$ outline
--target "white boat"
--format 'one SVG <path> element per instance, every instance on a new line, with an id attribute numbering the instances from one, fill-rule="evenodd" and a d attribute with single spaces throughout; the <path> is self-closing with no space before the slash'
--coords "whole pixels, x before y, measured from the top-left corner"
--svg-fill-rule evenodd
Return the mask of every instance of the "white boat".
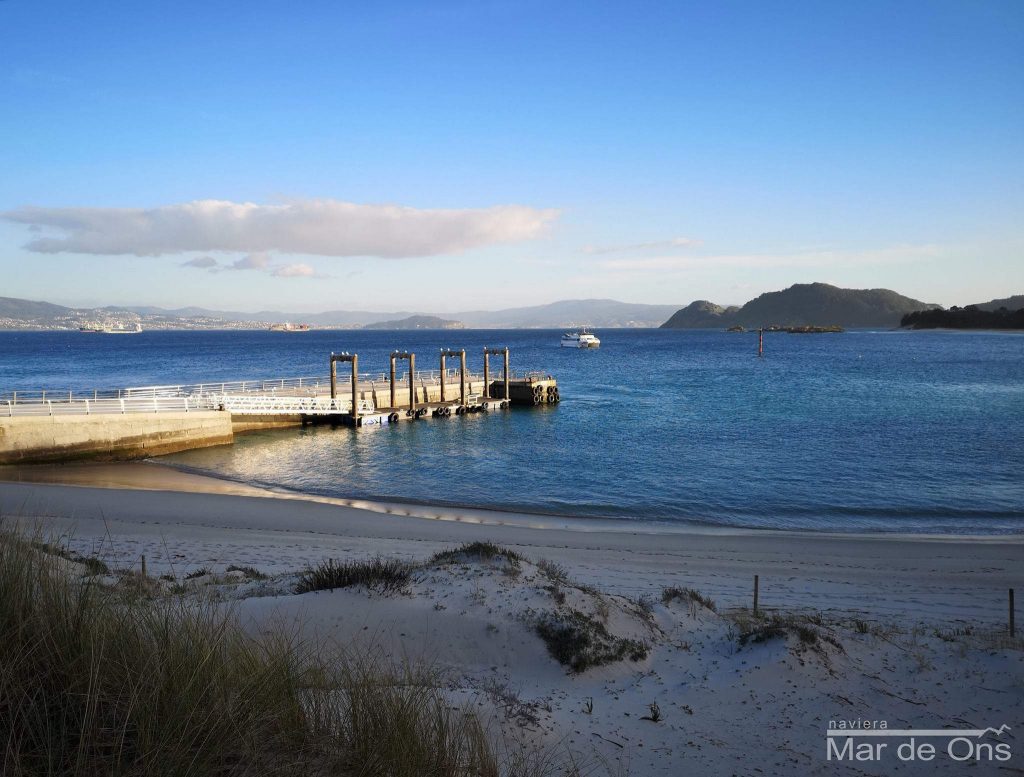
<path id="1" fill-rule="evenodd" d="M 118 324 L 105 326 L 102 331 L 105 334 L 131 334 L 140 333 L 143 331 L 140 323 L 135 323 L 132 325 L 128 325 Z"/>
<path id="2" fill-rule="evenodd" d="M 87 324 L 80 327 L 79 331 L 83 333 L 124 334 L 131 334 L 143 332 L 141 325 L 137 322 L 129 326 L 122 324 Z"/>
<path id="3" fill-rule="evenodd" d="M 596 348 L 600 346 L 600 341 L 597 336 L 590 332 L 586 328 L 582 328 L 577 331 L 564 333 L 561 338 L 561 346 L 575 348 Z"/>
<path id="4" fill-rule="evenodd" d="M 307 324 L 295 324 L 288 322 L 284 323 L 275 323 L 270 325 L 270 331 L 283 332 L 308 332 L 312 328 Z"/>

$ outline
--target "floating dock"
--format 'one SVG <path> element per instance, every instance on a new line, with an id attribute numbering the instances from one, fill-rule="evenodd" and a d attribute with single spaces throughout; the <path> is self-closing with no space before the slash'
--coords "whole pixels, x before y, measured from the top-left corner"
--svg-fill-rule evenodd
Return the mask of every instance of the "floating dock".
<path id="1" fill-rule="evenodd" d="M 468 371 L 466 350 L 441 349 L 437 370 L 417 371 L 415 353 L 395 351 L 390 354 L 388 373 L 360 374 L 358 353 L 330 353 L 328 376 L 130 388 L 87 392 L 64 391 L 16 392 L 0 395 L 0 464 L 64 461 L 76 459 L 120 459 L 137 458 L 233 442 L 234 434 L 255 430 L 322 424 L 367 428 L 423 419 L 442 419 L 465 414 L 499 412 L 518 406 L 556 405 L 561 398 L 555 377 L 537 372 L 514 373 L 510 368 L 509 348 L 484 348 L 481 373 Z M 348 368 L 339 383 L 339 364 Z M 501 360 L 492 373 L 491 356 Z M 403 362 L 409 368 L 400 373 Z"/>

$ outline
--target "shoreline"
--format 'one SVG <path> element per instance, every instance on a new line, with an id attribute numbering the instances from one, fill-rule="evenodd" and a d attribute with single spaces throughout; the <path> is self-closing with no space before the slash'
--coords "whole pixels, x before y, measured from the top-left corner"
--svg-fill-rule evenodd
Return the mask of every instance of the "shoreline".
<path id="1" fill-rule="evenodd" d="M 120 490 L 160 491 L 303 501 L 424 520 L 537 529 L 556 529 L 568 531 L 655 535 L 702 535 L 748 537 L 769 536 L 818 537 L 834 539 L 895 540 L 926 542 L 964 542 L 984 544 L 1024 544 L 1024 531 L 1001 534 L 981 534 L 923 533 L 894 531 L 832 531 L 817 529 L 782 529 L 720 525 L 700 522 L 618 519 L 508 510 L 451 503 L 432 503 L 381 498 L 335 497 L 285 489 L 253 485 L 153 459 L 123 462 L 16 465 L 0 465 L 0 483 L 27 483 Z"/>
<path id="2" fill-rule="evenodd" d="M 291 573 L 329 558 L 355 559 L 379 556 L 416 560 L 453 546 L 481 540 L 514 549 L 528 559 L 546 559 L 566 568 L 577 581 L 632 598 L 660 596 L 663 588 L 683 586 L 706 592 L 725 606 L 749 606 L 754 575 L 760 575 L 762 607 L 864 614 L 875 618 L 913 617 L 938 622 L 1004 622 L 1007 588 L 1019 587 L 1024 573 L 1024 537 L 855 535 L 759 530 L 654 532 L 633 526 L 606 528 L 581 519 L 555 520 L 480 511 L 422 510 L 411 506 L 286 495 L 144 463 L 36 468 L 12 481 L 13 469 L 0 472 L 0 516 L 69 537 L 77 550 L 88 555 L 99 552 L 113 568 L 136 568 L 143 554 L 154 575 L 246 564 L 271 574 Z"/>

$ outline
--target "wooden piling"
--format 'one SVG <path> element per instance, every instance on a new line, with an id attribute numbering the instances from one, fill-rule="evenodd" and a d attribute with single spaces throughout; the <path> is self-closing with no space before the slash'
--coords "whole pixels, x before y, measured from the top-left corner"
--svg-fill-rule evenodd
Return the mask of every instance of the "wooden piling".
<path id="1" fill-rule="evenodd" d="M 352 403 L 351 414 L 354 426 L 358 426 L 359 411 L 358 410 L 358 354 L 352 354 L 351 359 L 351 383 Z"/>
<path id="2" fill-rule="evenodd" d="M 466 374 L 466 356 L 465 349 L 461 349 L 460 354 L 460 403 L 462 406 L 466 406 L 468 397 L 467 391 Z"/>
<path id="3" fill-rule="evenodd" d="M 504 349 L 503 360 L 503 368 L 505 400 L 510 400 L 510 360 L 509 349 L 506 345 Z"/>
<path id="4" fill-rule="evenodd" d="M 409 363 L 409 380 L 410 410 L 415 417 L 416 409 L 415 384 L 415 354 L 410 352 L 408 355 Z"/>
<path id="5" fill-rule="evenodd" d="M 763 358 L 763 327 L 759 329 L 759 339 L 758 356 Z"/>
<path id="6" fill-rule="evenodd" d="M 396 387 L 395 383 L 396 379 L 396 354 L 393 352 L 390 357 L 390 403 L 389 407 L 394 408 L 396 407 Z"/>
<path id="7" fill-rule="evenodd" d="M 332 399 L 335 399 L 337 395 L 337 375 L 335 355 L 332 351 L 330 357 L 330 395 Z"/>
<path id="8" fill-rule="evenodd" d="M 445 393 L 446 381 L 446 358 L 448 352 L 441 348 L 440 361 L 440 373 L 439 377 L 440 385 L 440 402 L 444 403 L 446 399 Z"/>
<path id="9" fill-rule="evenodd" d="M 145 579 L 147 576 L 147 569 L 146 558 L 144 554 L 141 557 L 141 576 Z"/>
<path id="10" fill-rule="evenodd" d="M 489 348 L 484 347 L 483 355 L 484 359 L 483 366 L 483 380 L 484 384 L 483 391 L 483 397 L 485 400 L 489 398 L 489 385 L 490 381 L 489 376 Z"/>
<path id="11" fill-rule="evenodd" d="M 753 613 L 755 616 L 758 614 L 759 606 L 759 575 L 754 575 L 753 602 Z"/>

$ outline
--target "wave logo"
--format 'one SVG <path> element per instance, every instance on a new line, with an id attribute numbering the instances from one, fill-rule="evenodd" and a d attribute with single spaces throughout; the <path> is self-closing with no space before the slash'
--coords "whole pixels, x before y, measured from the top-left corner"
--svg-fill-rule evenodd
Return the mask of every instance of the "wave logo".
<path id="1" fill-rule="evenodd" d="M 865 762 L 879 762 L 894 756 L 902 762 L 928 762 L 943 754 L 951 760 L 960 763 L 1006 763 L 1013 757 L 1010 742 L 991 740 L 1010 736 L 1011 727 L 1004 723 L 997 728 L 989 727 L 982 729 L 888 729 L 886 725 L 858 727 L 847 727 L 831 721 L 826 732 L 826 758 L 830 761 Z M 902 740 L 893 743 L 892 738 Z"/>

